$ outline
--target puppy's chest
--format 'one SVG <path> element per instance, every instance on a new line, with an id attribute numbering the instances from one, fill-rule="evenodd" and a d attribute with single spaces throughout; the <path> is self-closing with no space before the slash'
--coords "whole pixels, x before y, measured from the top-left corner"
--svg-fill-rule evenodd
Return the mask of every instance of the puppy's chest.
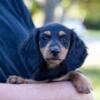
<path id="1" fill-rule="evenodd" d="M 34 72 L 33 75 L 33 79 L 39 81 L 48 80 L 52 80 L 56 79 L 59 80 L 57 79 L 62 80 L 62 77 L 63 79 L 68 72 L 66 67 L 62 66 L 54 69 L 50 69 L 46 68 L 46 70 L 43 66 L 41 67 Z M 45 65 L 44 64 L 44 66 L 45 66 Z"/>
<path id="2" fill-rule="evenodd" d="M 55 80 L 58 79 L 56 80 L 61 80 L 66 76 L 67 72 L 68 71 L 64 68 L 60 68 L 56 69 L 49 69 L 47 72 L 47 79 Z"/>

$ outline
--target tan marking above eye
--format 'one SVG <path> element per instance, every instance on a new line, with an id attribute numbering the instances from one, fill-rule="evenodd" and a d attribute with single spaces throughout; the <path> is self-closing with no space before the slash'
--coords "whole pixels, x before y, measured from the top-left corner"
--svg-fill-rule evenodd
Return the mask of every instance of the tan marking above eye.
<path id="1" fill-rule="evenodd" d="M 43 33 L 49 36 L 51 36 L 51 32 L 50 31 L 46 31 Z"/>
<path id="2" fill-rule="evenodd" d="M 64 36 L 66 33 L 63 31 L 59 31 L 59 36 Z"/>

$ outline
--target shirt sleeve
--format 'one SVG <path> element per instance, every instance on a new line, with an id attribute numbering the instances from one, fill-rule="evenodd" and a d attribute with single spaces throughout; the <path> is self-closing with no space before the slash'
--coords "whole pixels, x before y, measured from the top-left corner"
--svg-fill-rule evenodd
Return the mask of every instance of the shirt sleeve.
<path id="1" fill-rule="evenodd" d="M 23 66 L 23 65 L 19 59 L 18 53 L 18 49 L 19 49 L 21 43 L 26 39 L 27 39 L 30 34 L 32 34 L 33 30 L 35 27 L 33 22 L 32 21 L 31 16 L 29 12 L 23 2 L 23 0 L 0 0 L 0 82 L 4 82 L 4 81 L 8 75 L 12 74 L 16 74 L 20 75 L 21 72 L 22 76 L 26 76 L 27 78 L 27 72 L 25 66 Z"/>

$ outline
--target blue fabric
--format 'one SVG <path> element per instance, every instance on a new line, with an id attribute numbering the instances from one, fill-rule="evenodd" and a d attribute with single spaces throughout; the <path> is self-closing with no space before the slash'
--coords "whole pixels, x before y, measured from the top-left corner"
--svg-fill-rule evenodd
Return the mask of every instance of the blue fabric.
<path id="1" fill-rule="evenodd" d="M 0 82 L 5 82 L 5 79 L 9 76 L 7 75 L 12 75 L 14 74 L 19 75 L 24 77 L 29 78 L 32 76 L 27 69 L 27 67 L 21 62 L 19 52 L 20 45 L 24 40 L 28 38 L 31 33 L 32 35 L 32 31 L 35 27 L 33 23 L 30 15 L 22 0 L 0 0 Z"/>

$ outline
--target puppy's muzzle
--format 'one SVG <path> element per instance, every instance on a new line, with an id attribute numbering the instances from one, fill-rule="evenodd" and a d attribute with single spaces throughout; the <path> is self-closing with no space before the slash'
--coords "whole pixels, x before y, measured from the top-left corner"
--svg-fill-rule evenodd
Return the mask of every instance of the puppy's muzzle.
<path id="1" fill-rule="evenodd" d="M 57 46 L 52 46 L 54 47 L 50 47 L 50 51 L 53 55 L 54 56 L 58 56 L 58 55 L 60 52 L 60 48 Z"/>

